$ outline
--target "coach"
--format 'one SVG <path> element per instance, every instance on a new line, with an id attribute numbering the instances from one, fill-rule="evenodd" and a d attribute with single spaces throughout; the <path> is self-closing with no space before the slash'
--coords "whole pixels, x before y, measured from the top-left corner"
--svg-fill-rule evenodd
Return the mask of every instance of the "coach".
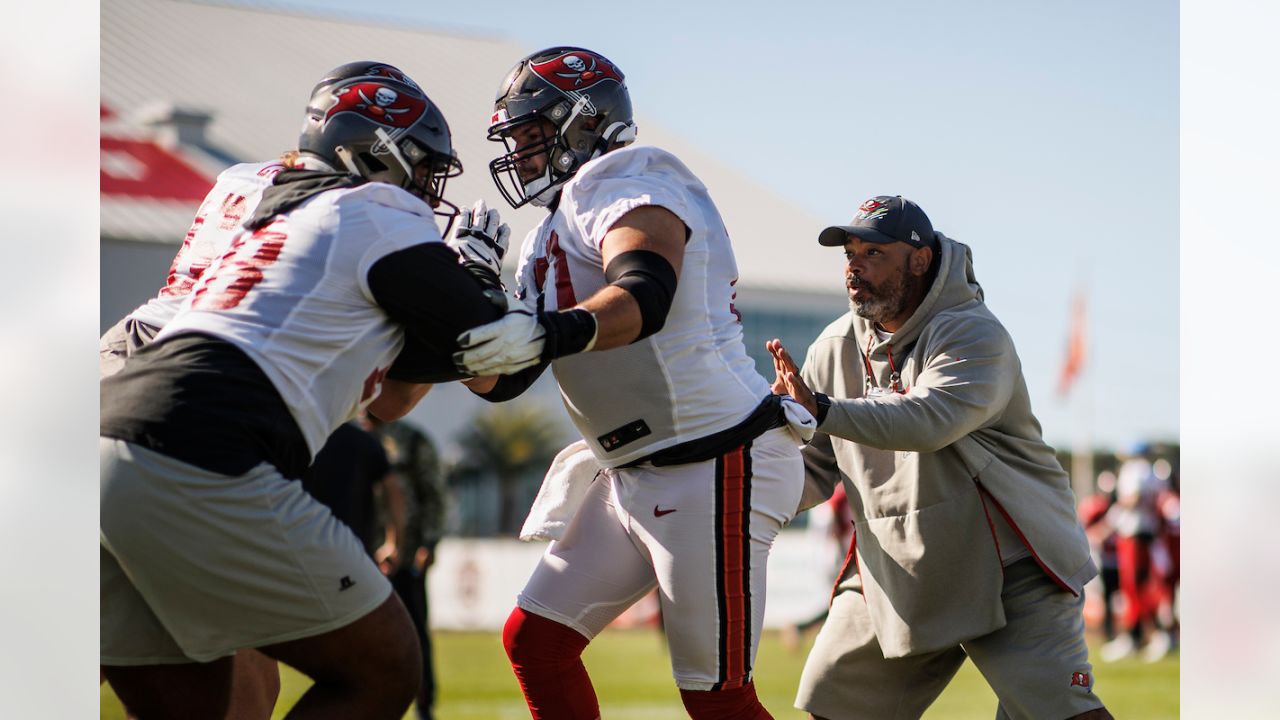
<path id="1" fill-rule="evenodd" d="M 810 347 L 802 374 L 777 339 L 768 343 L 778 376 L 773 389 L 803 402 L 819 420 L 819 433 L 805 451 L 807 482 L 805 506 L 818 503 L 843 479 L 854 516 L 855 538 L 832 600 L 831 612 L 805 665 L 795 705 L 818 718 L 919 718 L 969 656 L 999 697 L 998 718 L 1111 718 L 1095 693 L 1082 619 L 1083 584 L 1096 574 L 1083 530 L 1076 519 L 1069 483 L 1032 412 L 1020 364 L 1009 334 L 984 303 L 968 247 L 935 232 L 921 207 L 899 196 L 878 196 L 863 203 L 849 225 L 828 227 L 819 236 L 820 245 L 844 248 L 851 311 L 827 327 Z"/>

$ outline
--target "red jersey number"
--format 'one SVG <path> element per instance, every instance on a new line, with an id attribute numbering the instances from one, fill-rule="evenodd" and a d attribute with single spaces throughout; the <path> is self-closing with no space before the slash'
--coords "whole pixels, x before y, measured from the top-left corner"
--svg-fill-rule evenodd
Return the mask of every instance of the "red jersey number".
<path id="1" fill-rule="evenodd" d="M 552 231 L 546 245 L 548 254 L 552 257 L 550 261 L 545 257 L 537 257 L 534 262 L 534 279 L 539 290 L 545 292 L 544 287 L 547 271 L 552 261 L 555 266 L 555 284 L 557 303 L 557 309 L 562 310 L 574 307 L 577 303 L 571 280 L 567 258 L 563 250 L 560 246 L 557 233 Z"/>
<path id="2" fill-rule="evenodd" d="M 229 309 L 238 306 L 251 289 L 263 280 L 263 269 L 278 259 L 286 239 L 286 233 L 278 226 L 282 224 L 278 222 L 251 233 L 243 233 L 237 238 L 196 290 L 192 301 L 194 309 L 208 310 Z"/>
<path id="3" fill-rule="evenodd" d="M 195 237 L 206 221 L 210 203 L 206 202 L 201 207 L 186 235 L 183 242 L 170 267 L 166 284 L 160 291 L 160 296 L 179 297 L 190 293 L 205 271 L 211 264 L 214 258 L 198 252 L 193 242 Z M 221 201 L 217 213 L 220 217 L 218 221 L 218 231 L 225 232 L 235 230 L 242 220 L 247 208 L 247 200 L 245 196 L 229 192 Z"/>

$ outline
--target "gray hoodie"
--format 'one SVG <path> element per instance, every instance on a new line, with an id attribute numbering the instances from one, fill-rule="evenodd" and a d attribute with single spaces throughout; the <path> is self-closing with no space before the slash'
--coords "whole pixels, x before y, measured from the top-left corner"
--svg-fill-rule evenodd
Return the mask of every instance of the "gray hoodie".
<path id="1" fill-rule="evenodd" d="M 918 310 L 887 341 L 878 338 L 870 322 L 849 312 L 828 326 L 810 347 L 801 375 L 813 390 L 831 395 L 832 405 L 805 454 L 807 477 L 805 508 L 828 496 L 841 477 L 847 482 L 855 523 L 856 556 L 841 582 L 863 590 L 884 656 L 890 658 L 943 649 L 1004 627 L 1001 560 L 990 518 L 1000 512 L 1027 545 L 1036 561 L 1064 590 L 1077 594 L 1096 573 L 1066 475 L 1041 436 L 1041 427 L 1032 413 L 1020 362 L 1009 334 L 985 305 L 968 246 L 938 234 L 941 256 L 936 277 Z M 864 383 L 870 363 L 873 387 L 890 388 L 893 369 L 899 371 L 904 392 L 866 396 Z"/>

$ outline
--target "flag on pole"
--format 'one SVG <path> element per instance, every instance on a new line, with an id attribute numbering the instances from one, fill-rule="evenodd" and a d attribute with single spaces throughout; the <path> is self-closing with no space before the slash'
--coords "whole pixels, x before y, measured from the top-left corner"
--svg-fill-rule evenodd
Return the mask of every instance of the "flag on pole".
<path id="1" fill-rule="evenodd" d="M 1083 290 L 1079 290 L 1073 304 L 1066 354 L 1059 378 L 1057 392 L 1060 397 L 1065 397 L 1082 371 L 1085 363 L 1087 347 L 1087 317 L 1086 296 Z"/>

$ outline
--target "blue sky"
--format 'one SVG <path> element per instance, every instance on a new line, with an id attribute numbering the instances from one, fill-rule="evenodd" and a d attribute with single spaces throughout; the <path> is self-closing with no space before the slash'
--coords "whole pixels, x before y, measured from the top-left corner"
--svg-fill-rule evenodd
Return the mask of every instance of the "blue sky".
<path id="1" fill-rule="evenodd" d="M 1091 417 L 1090 434 L 1100 445 L 1123 446 L 1139 438 L 1175 439 L 1178 431 L 1178 19 L 1176 3 L 1139 0 L 1124 3 L 930 2 L 893 3 L 795 1 L 784 4 L 759 2 L 538 5 L 500 0 L 466 4 L 392 0 L 365 14 L 338 0 L 246 3 L 501 37 L 529 49 L 572 43 L 600 51 L 624 69 L 638 111 L 828 222 L 845 222 L 865 196 L 900 193 L 919 202 L 939 229 L 971 246 L 988 303 L 1010 330 L 1019 349 L 1035 409 L 1051 442 L 1067 446 Z M 1074 395 L 1064 402 L 1053 394 L 1066 340 L 1071 298 L 1077 287 L 1089 293 L 1090 365 Z M 778 241 L 778 253 L 792 242 L 812 242 L 808 231 Z"/>

